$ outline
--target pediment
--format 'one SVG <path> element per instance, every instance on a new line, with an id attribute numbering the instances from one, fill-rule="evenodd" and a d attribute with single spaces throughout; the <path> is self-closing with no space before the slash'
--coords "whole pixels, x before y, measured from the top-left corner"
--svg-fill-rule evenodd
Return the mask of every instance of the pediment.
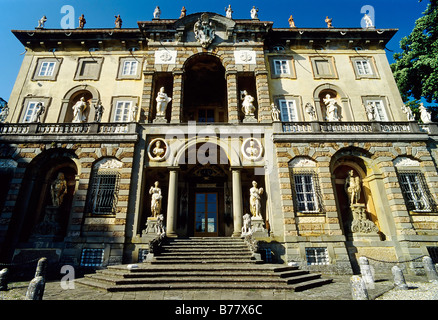
<path id="1" fill-rule="evenodd" d="M 200 12 L 196 13 L 190 14 L 183 18 L 179 19 L 174 23 L 174 27 L 176 30 L 187 29 L 193 29 L 194 24 L 200 19 L 202 15 L 206 14 L 211 21 L 216 25 L 217 30 L 229 30 L 234 28 L 236 24 L 234 20 L 218 14 L 210 12 Z"/>

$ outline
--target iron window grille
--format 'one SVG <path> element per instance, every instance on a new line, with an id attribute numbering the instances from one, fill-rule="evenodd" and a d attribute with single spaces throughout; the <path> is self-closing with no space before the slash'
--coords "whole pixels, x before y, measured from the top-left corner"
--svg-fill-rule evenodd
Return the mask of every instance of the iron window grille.
<path id="1" fill-rule="evenodd" d="M 314 248 L 305 248 L 306 254 L 307 265 L 328 265 L 329 263 L 329 258 L 327 248 L 321 247 L 316 247 Z"/>
<path id="2" fill-rule="evenodd" d="M 314 171 L 301 171 L 297 172 L 292 172 L 292 179 L 294 195 L 295 212 L 312 213 L 321 213 L 324 211 L 323 209 L 321 193 L 318 181 L 319 181 L 318 176 Z"/>
<path id="3" fill-rule="evenodd" d="M 104 249 L 83 249 L 81 255 L 81 266 L 92 267 L 98 266 L 102 266 L 103 262 L 104 254 Z"/>
<path id="4" fill-rule="evenodd" d="M 407 209 L 410 211 L 421 212 L 429 212 L 436 211 L 436 205 L 427 185 L 423 174 L 419 171 L 398 171 L 398 178 Z"/>
<path id="5" fill-rule="evenodd" d="M 116 206 L 118 197 L 120 176 L 120 172 L 105 171 L 103 172 L 95 171 L 93 177 L 92 184 L 89 196 L 88 207 L 88 211 L 92 214 L 115 214 L 116 210 Z"/>

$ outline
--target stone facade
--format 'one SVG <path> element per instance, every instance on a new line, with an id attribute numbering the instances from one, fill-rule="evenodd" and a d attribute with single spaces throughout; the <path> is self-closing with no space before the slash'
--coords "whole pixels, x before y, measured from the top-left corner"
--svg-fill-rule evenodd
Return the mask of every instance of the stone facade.
<path id="1" fill-rule="evenodd" d="M 243 215 L 250 212 L 249 190 L 255 180 L 264 191 L 261 197 L 262 215 L 267 232 L 256 233 L 261 248 L 270 248 L 277 263 L 298 263 L 302 268 L 337 273 L 358 271 L 358 257 L 365 256 L 379 268 L 390 270 L 392 261 L 405 262 L 411 272 L 422 272 L 417 257 L 437 251 L 438 216 L 437 125 L 408 121 L 402 110 L 403 104 L 385 55 L 385 45 L 395 33 L 395 29 L 277 29 L 268 21 L 231 19 L 214 13 L 195 13 L 179 19 L 140 21 L 135 29 L 76 29 L 68 37 L 63 30 L 12 31 L 27 50 L 9 101 L 9 117 L 0 126 L 0 173 L 5 182 L 0 200 L 0 257 L 4 262 L 52 250 L 60 263 L 78 266 L 98 266 L 142 261 L 155 235 L 145 233 L 147 218 L 151 216 L 149 188 L 158 180 L 162 194 L 162 209 L 167 236 L 241 236 Z M 32 227 L 46 220 L 49 204 L 49 185 L 59 171 L 65 173 L 69 188 L 63 205 L 57 208 L 60 233 L 37 234 Z M 349 170 L 360 179 L 361 190 L 357 201 L 363 215 L 361 222 L 373 227 L 360 232 L 351 227 L 355 217 L 345 187 Z M 200 42 L 194 32 L 195 23 L 207 19 L 215 27 L 212 42 Z M 161 87 L 171 99 L 164 118 L 156 121 L 156 97 Z M 88 104 L 85 123 L 73 123 L 72 107 L 83 96 Z M 248 122 L 242 110 L 243 90 L 254 98 L 255 119 Z M 330 122 L 328 97 L 334 100 L 339 120 Z M 45 111 L 38 122 L 31 122 L 38 102 L 44 103 Z M 280 110 L 281 121 L 272 121 L 271 103 Z M 93 121 L 99 103 L 105 108 L 100 121 Z M 367 109 L 374 108 L 372 121 Z"/>

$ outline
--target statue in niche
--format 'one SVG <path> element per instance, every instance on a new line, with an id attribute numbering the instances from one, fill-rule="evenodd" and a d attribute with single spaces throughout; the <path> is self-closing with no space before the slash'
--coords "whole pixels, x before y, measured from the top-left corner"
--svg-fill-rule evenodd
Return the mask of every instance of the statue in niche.
<path id="1" fill-rule="evenodd" d="M 376 119 L 376 110 L 374 104 L 371 102 L 370 102 L 366 105 L 365 109 L 366 109 L 367 116 L 370 122 L 371 121 L 375 121 Z"/>
<path id="2" fill-rule="evenodd" d="M 308 115 L 309 115 L 310 119 L 310 121 L 315 121 L 316 119 L 316 112 L 315 108 L 311 103 L 307 103 L 305 107 L 305 110 Z"/>
<path id="3" fill-rule="evenodd" d="M 247 116 L 254 116 L 255 110 L 256 109 L 254 105 L 253 106 L 254 98 L 250 95 L 248 94 L 246 90 L 245 90 L 241 92 L 241 99 L 243 100 L 242 105 L 242 110 L 246 117 Z"/>
<path id="4" fill-rule="evenodd" d="M 241 230 L 241 232 L 243 236 L 251 234 L 251 215 L 247 213 L 243 216 L 243 226 Z"/>
<path id="5" fill-rule="evenodd" d="M 332 18 L 329 18 L 327 15 L 325 21 L 327 24 L 327 28 L 333 28 L 332 22 Z"/>
<path id="6" fill-rule="evenodd" d="M 225 8 L 226 16 L 227 18 L 232 19 L 232 15 L 233 11 L 231 7 L 231 5 L 229 5 L 228 8 Z"/>
<path id="7" fill-rule="evenodd" d="M 345 183 L 344 188 L 348 196 L 349 202 L 351 206 L 358 203 L 358 202 L 360 198 L 361 186 L 360 177 L 358 176 L 354 177 L 353 174 L 353 170 L 350 170 L 346 179 Z"/>
<path id="8" fill-rule="evenodd" d="M 79 18 L 79 28 L 82 29 L 83 29 L 86 23 L 86 20 L 83 13 Z"/>
<path id="9" fill-rule="evenodd" d="M 162 141 L 158 140 L 155 142 L 155 146 L 152 152 L 154 156 L 154 160 L 159 160 L 163 159 L 166 150 L 161 146 L 161 142 Z"/>
<path id="10" fill-rule="evenodd" d="M 274 122 L 278 121 L 282 121 L 280 119 L 280 111 L 277 106 L 273 103 L 271 105 L 271 109 L 272 119 Z"/>
<path id="11" fill-rule="evenodd" d="M 213 41 L 216 35 L 215 33 L 216 31 L 215 27 L 212 21 L 210 21 L 208 15 L 205 13 L 201 15 L 201 16 L 194 25 L 194 31 L 196 40 L 201 43 L 202 48 L 207 48 Z"/>
<path id="12" fill-rule="evenodd" d="M 153 13 L 153 18 L 156 19 L 160 19 L 161 11 L 159 7 L 160 6 L 156 6 L 156 7 Z"/>
<path id="13" fill-rule="evenodd" d="M 161 87 L 159 92 L 158 92 L 156 100 L 157 102 L 157 113 L 156 111 L 157 116 L 165 117 L 163 116 L 165 116 L 168 103 L 173 99 L 167 96 L 167 95 L 164 91 L 164 87 Z"/>
<path id="14" fill-rule="evenodd" d="M 96 106 L 95 104 L 95 122 L 101 122 L 104 110 L 104 108 L 100 100 Z"/>
<path id="15" fill-rule="evenodd" d="M 379 230 L 377 226 L 372 221 L 367 218 L 366 212 L 364 207 L 354 207 L 353 209 L 352 207 L 353 220 L 351 223 L 351 232 L 355 233 L 359 232 L 360 233 L 375 233 L 379 232 Z"/>
<path id="16" fill-rule="evenodd" d="M 152 217 L 158 217 L 158 215 L 160 215 L 162 203 L 162 197 L 161 190 L 159 187 L 159 183 L 160 182 L 156 181 L 149 191 L 149 194 L 152 195 L 151 200 L 151 207 Z"/>
<path id="17" fill-rule="evenodd" d="M 122 20 L 120 16 L 121 15 L 118 15 L 114 17 L 116 18 L 115 22 L 115 28 L 122 28 Z"/>
<path id="18" fill-rule="evenodd" d="M 336 100 L 333 98 L 331 98 L 330 94 L 327 94 L 323 101 L 325 103 L 326 107 L 326 117 L 327 121 L 339 121 L 338 112 L 338 108 Z"/>
<path id="19" fill-rule="evenodd" d="M 52 203 L 54 207 L 58 207 L 62 204 L 64 197 L 67 192 L 67 183 L 65 179 L 64 173 L 60 172 L 57 177 L 51 185 L 51 193 Z"/>
<path id="20" fill-rule="evenodd" d="M 86 101 L 84 97 L 81 97 L 79 101 L 72 107 L 73 111 L 73 123 L 82 123 L 86 122 L 87 118 L 85 112 L 88 106 Z"/>
<path id="21" fill-rule="evenodd" d="M 35 28 L 39 29 L 43 29 L 45 25 L 46 20 L 47 22 L 47 18 L 45 15 L 40 19 L 38 21 L 38 26 Z"/>
<path id="22" fill-rule="evenodd" d="M 250 12 L 251 18 L 251 19 L 256 20 L 258 20 L 258 13 L 259 9 L 257 8 L 254 7 L 256 6 L 253 6 Z"/>
<path id="23" fill-rule="evenodd" d="M 257 188 L 257 182 L 253 180 L 252 184 L 253 186 L 250 190 L 250 210 L 253 217 L 261 218 L 261 196 L 263 193 L 263 188 Z"/>
<path id="24" fill-rule="evenodd" d="M 426 108 L 423 103 L 420 103 L 419 109 L 420 113 L 420 117 L 423 123 L 426 124 L 431 123 L 431 114 Z"/>

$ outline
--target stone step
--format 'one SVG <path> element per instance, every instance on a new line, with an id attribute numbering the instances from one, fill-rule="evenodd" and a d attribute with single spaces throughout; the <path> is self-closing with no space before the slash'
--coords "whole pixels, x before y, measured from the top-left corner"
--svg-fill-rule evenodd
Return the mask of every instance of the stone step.
<path id="1" fill-rule="evenodd" d="M 224 258 L 218 259 L 180 259 L 181 260 L 175 259 L 157 259 L 160 257 L 157 257 L 155 261 L 152 261 L 149 263 L 154 264 L 210 264 L 227 263 L 232 264 L 253 263 L 263 263 L 263 261 L 249 260 L 250 259 L 245 260 L 241 259 L 222 259 Z"/>
<path id="2" fill-rule="evenodd" d="M 161 252 L 158 256 L 157 254 L 156 258 L 166 257 L 178 257 L 176 258 L 182 257 L 180 258 L 189 257 L 198 258 L 207 257 L 205 258 L 214 257 L 229 257 L 235 259 L 233 258 L 251 257 L 252 253 L 249 251 L 239 251 L 235 252 L 235 251 L 222 252 L 212 251 L 214 252 L 206 251 L 207 252 L 199 251 L 187 251 L 179 252 L 170 251 L 166 252 Z"/>
<path id="3" fill-rule="evenodd" d="M 265 264 L 259 265 L 249 263 L 235 264 L 231 265 L 219 263 L 214 265 L 204 266 L 206 265 L 182 265 L 162 266 L 158 265 L 154 266 L 147 263 L 141 263 L 137 264 L 137 268 L 127 270 L 127 265 L 118 265 L 108 266 L 107 269 L 97 270 L 97 272 L 116 271 L 133 273 L 154 272 L 167 272 L 171 273 L 176 272 L 194 272 L 198 271 L 203 272 L 203 271 L 236 272 L 242 271 L 247 272 L 257 272 L 276 273 L 280 274 L 291 271 L 298 270 L 300 269 L 295 266 L 279 266 L 275 264 Z"/>

